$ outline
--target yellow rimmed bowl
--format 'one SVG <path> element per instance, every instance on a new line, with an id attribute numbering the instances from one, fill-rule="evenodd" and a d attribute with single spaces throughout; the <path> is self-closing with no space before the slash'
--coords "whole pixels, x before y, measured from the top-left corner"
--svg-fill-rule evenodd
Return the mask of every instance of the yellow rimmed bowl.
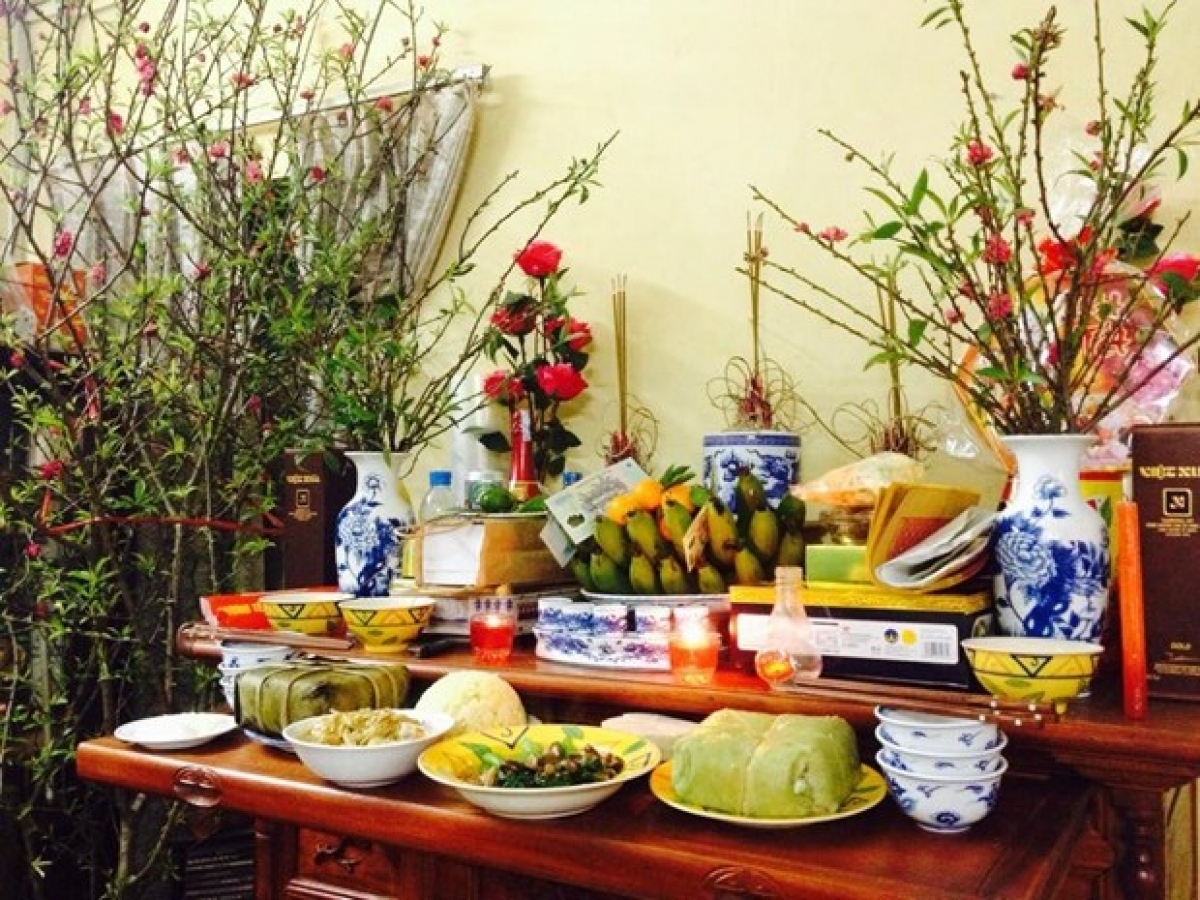
<path id="1" fill-rule="evenodd" d="M 339 605 L 347 627 L 368 653 L 399 653 L 404 651 L 429 624 L 436 602 L 434 598 L 406 596 L 390 596 L 386 597 L 344 599 Z"/>
<path id="2" fill-rule="evenodd" d="M 343 627 L 339 601 L 347 598 L 346 594 L 340 592 L 320 591 L 273 592 L 259 597 L 258 604 L 273 629 L 317 636 L 340 634 Z"/>
<path id="3" fill-rule="evenodd" d="M 538 724 L 466 733 L 441 741 L 423 752 L 418 761 L 420 771 L 434 781 L 455 789 L 465 800 L 494 815 L 517 819 L 549 819 L 573 815 L 589 810 L 617 792 L 625 783 L 650 773 L 661 760 L 661 752 L 656 744 L 641 736 L 592 726 L 563 724 Z M 523 759 L 531 754 L 540 755 L 554 743 L 561 743 L 569 749 L 590 745 L 598 750 L 618 755 L 623 763 L 622 771 L 611 780 L 559 787 L 517 788 L 483 786 L 478 780 L 486 765 L 495 760 Z"/>
<path id="4" fill-rule="evenodd" d="M 962 640 L 962 644 L 975 677 L 988 692 L 1002 700 L 1053 705 L 1061 713 L 1069 702 L 1087 692 L 1103 649 L 1100 644 L 1062 639 L 1030 637 L 979 637 Z"/>

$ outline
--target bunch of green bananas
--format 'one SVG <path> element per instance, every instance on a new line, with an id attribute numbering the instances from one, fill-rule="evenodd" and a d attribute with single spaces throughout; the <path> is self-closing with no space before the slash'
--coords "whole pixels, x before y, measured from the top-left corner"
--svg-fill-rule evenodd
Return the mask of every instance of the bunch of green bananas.
<path id="1" fill-rule="evenodd" d="M 709 594 L 724 593 L 731 584 L 761 584 L 772 579 L 777 565 L 802 566 L 805 546 L 802 530 L 806 512 L 803 500 L 788 494 L 773 509 L 767 501 L 762 483 L 752 472 L 741 473 L 736 484 L 736 512 L 702 486 L 681 484 L 677 467 L 672 467 L 661 481 L 671 481 L 656 506 L 617 506 L 619 512 L 598 518 L 592 538 L 579 548 L 570 565 L 573 573 L 584 589 L 601 593 L 650 595 Z"/>

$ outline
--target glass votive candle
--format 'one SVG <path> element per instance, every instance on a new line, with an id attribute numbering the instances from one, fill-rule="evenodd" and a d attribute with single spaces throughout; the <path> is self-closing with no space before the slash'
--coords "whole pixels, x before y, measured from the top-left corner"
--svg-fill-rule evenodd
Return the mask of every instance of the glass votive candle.
<path id="1" fill-rule="evenodd" d="M 500 665 L 506 663 L 511 654 L 516 628 L 516 619 L 513 613 L 490 611 L 476 613 L 471 616 L 469 623 L 469 638 L 475 661 L 480 664 L 489 665 Z"/>
<path id="2" fill-rule="evenodd" d="M 717 668 L 720 643 L 720 635 L 710 628 L 690 623 L 684 627 L 671 631 L 668 640 L 669 659 L 671 671 L 676 681 L 687 684 L 706 684 L 711 682 Z"/>

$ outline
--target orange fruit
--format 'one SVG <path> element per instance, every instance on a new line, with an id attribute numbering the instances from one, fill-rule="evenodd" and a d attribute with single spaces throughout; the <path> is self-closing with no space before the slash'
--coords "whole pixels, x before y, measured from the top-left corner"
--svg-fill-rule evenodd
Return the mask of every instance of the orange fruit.
<path id="1" fill-rule="evenodd" d="M 691 486 L 687 484 L 681 483 L 668 488 L 663 491 L 661 503 L 664 507 L 667 502 L 672 501 L 684 506 L 690 512 L 694 512 L 696 507 L 690 496 L 691 492 Z"/>
<path id="2" fill-rule="evenodd" d="M 605 516 L 623 527 L 631 513 L 641 508 L 632 492 L 618 495 L 610 500 L 605 510 Z"/>
<path id="3" fill-rule="evenodd" d="M 629 493 L 634 499 L 640 509 L 651 512 L 657 510 L 662 501 L 664 490 L 661 484 L 657 479 L 648 477 L 639 482 Z"/>

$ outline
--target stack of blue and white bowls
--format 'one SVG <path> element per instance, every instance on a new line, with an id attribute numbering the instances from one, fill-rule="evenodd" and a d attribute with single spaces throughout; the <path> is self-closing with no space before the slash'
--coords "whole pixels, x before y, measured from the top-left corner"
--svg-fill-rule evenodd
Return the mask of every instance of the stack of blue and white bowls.
<path id="1" fill-rule="evenodd" d="M 958 833 L 966 830 L 987 816 L 995 806 L 1007 762 L 1002 754 L 1008 739 L 994 722 L 933 714 L 881 706 L 874 710 L 879 723 L 874 733 L 881 747 L 876 756 L 892 797 L 904 813 L 925 830 L 937 833 Z"/>

